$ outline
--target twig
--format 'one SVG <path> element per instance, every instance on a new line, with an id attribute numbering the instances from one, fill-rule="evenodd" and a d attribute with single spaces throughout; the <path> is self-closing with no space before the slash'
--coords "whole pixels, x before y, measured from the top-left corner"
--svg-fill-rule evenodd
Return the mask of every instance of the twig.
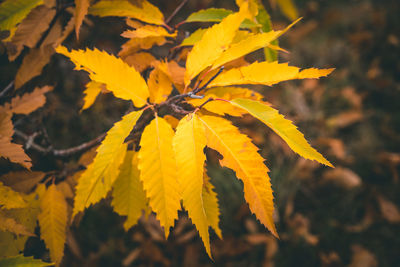
<path id="1" fill-rule="evenodd" d="M 4 96 L 4 95 L 8 93 L 9 90 L 13 87 L 14 83 L 14 81 L 11 81 L 0 93 L 0 98 Z"/>
<path id="2" fill-rule="evenodd" d="M 210 78 L 202 87 L 196 88 L 191 92 L 194 94 L 196 94 L 204 89 L 218 76 L 219 76 L 224 69 L 224 66 L 222 66 L 215 75 Z"/>
<path id="3" fill-rule="evenodd" d="M 177 7 L 170 16 L 166 19 L 165 23 L 168 24 L 169 24 L 172 19 L 180 10 L 188 1 L 189 0 L 183 0 L 179 6 L 177 6 Z"/>
<path id="4" fill-rule="evenodd" d="M 213 98 L 209 98 L 209 99 L 202 103 L 197 109 L 200 109 L 209 102 L 215 100 Z"/>
<path id="5" fill-rule="evenodd" d="M 102 134 L 94 139 L 90 141 L 74 147 L 66 149 L 53 149 L 51 146 L 46 148 L 39 145 L 35 143 L 33 139 L 37 135 L 33 134 L 34 135 L 30 136 L 27 135 L 21 131 L 17 130 L 14 130 L 15 134 L 26 141 L 26 148 L 29 149 L 33 149 L 43 154 L 48 154 L 53 155 L 57 157 L 67 157 L 84 151 L 89 149 L 102 141 L 106 135 L 105 133 Z"/>

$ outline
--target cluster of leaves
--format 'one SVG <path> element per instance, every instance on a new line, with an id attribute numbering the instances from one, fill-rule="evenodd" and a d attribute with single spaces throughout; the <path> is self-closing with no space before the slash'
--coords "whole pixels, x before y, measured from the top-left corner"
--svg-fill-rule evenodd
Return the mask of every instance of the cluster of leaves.
<path id="1" fill-rule="evenodd" d="M 221 237 L 217 196 L 205 169 L 206 159 L 215 150 L 222 156 L 221 165 L 232 169 L 243 183 L 245 199 L 258 220 L 274 235 L 278 237 L 273 218 L 274 209 L 273 194 L 267 168 L 255 145 L 230 122 L 229 118 L 250 114 L 268 126 L 286 142 L 292 150 L 305 158 L 332 166 L 322 155 L 312 148 L 295 125 L 262 99 L 262 95 L 252 90 L 250 86 L 259 84 L 271 86 L 282 81 L 297 79 L 316 78 L 328 75 L 333 69 L 302 69 L 277 61 L 277 51 L 282 50 L 275 41 L 297 21 L 282 31 L 272 31 L 268 15 L 260 1 L 237 0 L 238 13 L 222 9 L 203 10 L 189 16 L 185 21 L 172 28 L 166 24 L 162 13 L 148 1 L 102 0 L 90 5 L 90 0 L 75 0 L 75 9 L 66 8 L 74 15 L 64 29 L 57 15 L 62 8 L 53 1 L 7 0 L 0 5 L 0 29 L 11 33 L 3 42 L 7 44 L 9 59 L 14 60 L 26 46 L 31 48 L 25 57 L 15 79 L 14 88 L 17 89 L 39 74 L 54 52 L 64 55 L 75 64 L 75 69 L 87 72 L 91 81 L 86 85 L 83 109 L 90 108 L 100 93 L 110 92 L 116 97 L 133 102 L 133 109 L 110 129 L 90 160 L 85 162 L 86 169 L 76 174 L 77 182 L 74 194 L 67 190 L 65 181 L 58 182 L 37 172 L 34 184 L 21 191 L 4 177 L 0 186 L 0 230 L 9 252 L 1 253 L 9 256 L 22 250 L 26 239 L 33 234 L 38 219 L 41 236 L 50 252 L 50 257 L 57 265 L 62 261 L 67 225 L 76 215 L 111 194 L 113 208 L 119 214 L 127 217 L 124 227 L 129 230 L 143 214 L 155 213 L 167 237 L 180 209 L 184 208 L 199 232 L 207 253 L 211 257 L 209 234 L 210 227 Z M 78 39 L 80 28 L 87 14 L 103 17 L 110 16 L 125 17 L 128 29 L 120 35 L 128 39 L 116 56 L 97 49 L 69 50 L 61 44 L 74 28 Z M 11 142 L 13 134 L 12 114 L 28 114 L 45 103 L 44 94 L 52 88 L 46 85 L 22 96 L 17 96 L 0 108 L 0 155 L 29 169 L 31 162 L 20 145 Z M 191 22 L 219 22 L 210 27 L 197 30 L 184 40 L 180 40 L 179 25 Z M 171 41 L 177 44 L 167 58 L 158 59 L 148 51 L 155 45 L 159 46 Z M 264 48 L 266 60 L 261 62 L 249 62 L 244 58 L 248 53 Z M 71 216 L 66 198 L 74 198 Z M 51 148 L 47 150 L 39 147 L 40 152 L 57 154 Z M 141 76 L 150 69 L 148 77 Z"/>

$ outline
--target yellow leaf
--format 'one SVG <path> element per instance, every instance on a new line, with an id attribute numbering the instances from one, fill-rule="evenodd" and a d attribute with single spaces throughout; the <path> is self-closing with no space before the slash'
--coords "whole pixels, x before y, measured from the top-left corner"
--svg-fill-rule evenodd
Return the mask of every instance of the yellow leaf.
<path id="1" fill-rule="evenodd" d="M 233 105 L 243 109 L 253 116 L 257 118 L 267 125 L 281 137 L 288 144 L 291 149 L 306 159 L 315 160 L 319 162 L 328 166 L 333 167 L 331 163 L 325 159 L 322 155 L 309 145 L 307 141 L 304 136 L 290 120 L 285 119 L 283 115 L 279 114 L 279 112 L 271 107 L 260 102 L 248 99 L 239 98 L 231 101 Z"/>
<path id="2" fill-rule="evenodd" d="M 270 86 L 276 83 L 287 80 L 294 79 L 297 75 L 299 71 L 299 68 L 290 66 L 286 63 L 270 62 L 255 62 L 250 65 L 239 68 L 232 69 L 221 73 L 214 81 L 210 83 L 209 87 L 219 86 L 223 86 L 237 84 L 265 84 Z"/>
<path id="3" fill-rule="evenodd" d="M 7 257 L 3 259 L 0 259 L 0 266 L 15 267 L 15 266 L 22 267 L 42 267 L 55 265 L 53 263 L 43 262 L 42 260 L 34 259 L 33 256 L 29 257 L 24 257 L 23 253 L 12 257 L 9 256 L 11 255 L 7 255 Z"/>
<path id="4" fill-rule="evenodd" d="M 282 12 L 287 18 L 291 20 L 295 20 L 299 15 L 298 16 L 298 11 L 293 1 L 294 0 L 277 0 L 277 2 Z"/>
<path id="5" fill-rule="evenodd" d="M 170 125 L 163 118 L 157 117 L 144 129 L 140 143 L 141 148 L 139 151 L 139 162 L 138 167 L 140 171 L 140 178 L 143 183 L 144 189 L 148 198 L 151 209 L 156 213 L 156 217 L 164 228 L 166 238 L 168 238 L 170 227 L 174 225 L 174 221 L 178 216 L 177 212 L 180 208 L 180 195 L 177 184 L 177 174 L 176 163 L 172 146 L 174 132 Z"/>
<path id="6" fill-rule="evenodd" d="M 257 152 L 258 148 L 252 143 L 248 137 L 240 133 L 237 128 L 232 125 L 229 121 L 218 117 L 208 116 L 199 117 L 205 126 L 207 138 L 207 146 L 219 152 L 224 157 L 221 161 L 221 165 L 230 168 L 236 172 L 236 176 L 243 181 L 245 198 L 251 210 L 262 223 L 277 237 L 277 234 L 274 223 L 273 218 L 274 207 L 273 202 L 273 194 L 268 174 L 269 170 L 264 164 L 264 160 Z"/>
<path id="7" fill-rule="evenodd" d="M 308 69 L 307 69 L 300 71 L 297 78 L 299 79 L 314 78 L 314 79 L 317 78 L 324 77 L 328 75 L 332 72 L 333 72 L 334 68 L 326 69 L 322 69 L 310 68 Z"/>
<path id="8" fill-rule="evenodd" d="M 34 236 L 34 234 L 30 233 L 25 227 L 17 222 L 12 218 L 7 217 L 0 211 L 0 231 L 5 231 L 13 233 L 17 235 Z"/>
<path id="9" fill-rule="evenodd" d="M 142 72 L 155 64 L 157 60 L 152 54 L 145 52 L 138 52 L 140 53 L 135 53 L 124 58 L 123 59 L 126 63 L 132 67 L 134 67 L 138 72 Z"/>
<path id="10" fill-rule="evenodd" d="M 27 206 L 26 203 L 21 195 L 17 192 L 13 190 L 9 187 L 2 184 L 4 183 L 0 182 L 0 208 L 5 209 L 23 208 Z"/>
<path id="11" fill-rule="evenodd" d="M 0 4 L 0 31 L 5 30 L 10 30 L 16 25 L 22 21 L 29 13 L 32 9 L 41 4 L 43 4 L 43 0 L 6 0 Z"/>
<path id="12" fill-rule="evenodd" d="M 96 99 L 99 94 L 104 90 L 102 87 L 105 87 L 104 84 L 95 81 L 91 81 L 86 84 L 86 88 L 84 92 L 85 96 L 84 97 L 84 104 L 82 107 L 81 111 L 87 109 L 92 106 Z"/>
<path id="13" fill-rule="evenodd" d="M 164 28 L 160 26 L 149 25 L 145 25 L 134 30 L 127 30 L 120 35 L 126 38 L 138 38 L 157 37 L 172 37 L 172 38 L 176 37 L 177 33 L 170 33 Z"/>
<path id="14" fill-rule="evenodd" d="M 66 239 L 67 213 L 67 204 L 63 194 L 57 190 L 56 184 L 51 184 L 48 188 L 46 192 L 43 196 L 41 202 L 41 211 L 38 217 L 40 228 L 41 237 L 45 242 L 46 246 L 50 252 L 50 258 L 55 261 L 57 266 L 59 265 L 64 254 L 64 246 Z"/>
<path id="15" fill-rule="evenodd" d="M 29 14 L 21 23 L 17 28 L 11 40 L 11 43 L 16 46 L 15 53 L 9 53 L 9 57 L 10 61 L 14 60 L 20 53 L 25 46 L 32 48 L 37 44 L 42 35 L 48 28 L 51 21 L 54 17 L 56 13 L 56 9 L 50 9 L 43 5 L 41 5 L 32 10 Z"/>
<path id="16" fill-rule="evenodd" d="M 108 90 L 112 92 L 116 97 L 132 101 L 134 105 L 139 107 L 145 105 L 149 94 L 148 88 L 146 82 L 134 68 L 128 67 L 130 66 L 121 60 L 121 59 L 102 51 L 96 49 L 92 50 L 87 49 L 86 51 L 80 50 L 72 50 L 70 53 L 65 47 L 59 46 L 56 51 L 70 58 L 75 63 L 77 71 L 82 69 L 88 72 L 91 79 L 92 80 L 97 82 L 106 84 Z"/>
<path id="17" fill-rule="evenodd" d="M 219 226 L 219 220 L 220 212 L 218 203 L 217 194 L 214 190 L 214 187 L 211 182 L 210 179 L 206 173 L 204 173 L 204 183 L 202 191 L 202 196 L 204 209 L 207 217 L 208 224 L 215 232 L 218 236 L 218 237 L 222 239 L 222 234 L 221 230 Z"/>
<path id="18" fill-rule="evenodd" d="M 50 45 L 45 47 L 35 48 L 31 49 L 27 55 L 24 58 L 15 78 L 15 89 L 17 89 L 33 78 L 41 74 L 43 69 L 50 61 L 50 59 L 54 52 L 54 50 Z"/>
<path id="19" fill-rule="evenodd" d="M 167 115 L 162 118 L 167 121 L 171 126 L 174 129 L 176 129 L 177 125 L 178 127 L 179 122 L 180 121 L 176 118 L 170 115 Z"/>
<path id="20" fill-rule="evenodd" d="M 248 98 L 256 100 L 260 100 L 264 97 L 258 93 L 246 88 L 234 87 L 216 87 L 207 90 L 204 95 L 204 99 L 191 99 L 187 102 L 195 106 L 199 106 L 207 100 L 208 98 L 229 100 L 242 97 L 243 98 Z M 225 101 L 212 101 L 203 106 L 208 111 L 221 115 L 228 114 L 232 116 L 241 116 L 246 112 L 241 109 L 233 106 L 229 103 Z"/>
<path id="21" fill-rule="evenodd" d="M 127 17 L 135 19 L 152 24 L 163 25 L 164 23 L 164 19 L 163 15 L 159 10 L 159 9 L 147 1 L 141 1 L 141 6 L 133 5 L 127 0 L 103 0 L 90 7 L 89 12 L 90 14 L 99 16 L 103 17 L 108 16 L 114 16 Z"/>
<path id="22" fill-rule="evenodd" d="M 73 217 L 74 215 L 88 207 L 92 204 L 97 203 L 100 199 L 104 198 L 111 189 L 112 185 L 119 174 L 119 168 L 123 161 L 126 150 L 126 144 L 124 144 L 124 140 L 129 134 L 139 118 L 143 111 L 135 111 L 126 115 L 109 130 L 102 144 L 98 147 L 96 157 L 79 178 L 74 201 Z"/>
<path id="23" fill-rule="evenodd" d="M 32 93 L 27 93 L 22 95 L 22 97 L 18 96 L 15 97 L 11 100 L 10 111 L 14 113 L 20 114 L 24 114 L 26 115 L 41 107 L 45 104 L 46 100 L 45 93 L 46 93 L 54 88 L 51 86 L 45 86 L 41 88 L 36 87 Z"/>
<path id="24" fill-rule="evenodd" d="M 207 217 L 203 205 L 202 193 L 203 185 L 204 162 L 206 158 L 203 150 L 206 145 L 205 129 L 203 125 L 199 120 L 196 114 L 189 114 L 180 120 L 173 141 L 173 145 L 175 153 L 178 173 L 178 182 L 181 188 L 183 203 L 184 208 L 188 211 L 189 216 L 197 228 L 202 239 L 208 255 L 211 256 Z"/>
<path id="25" fill-rule="evenodd" d="M 128 56 L 133 54 L 139 51 L 140 50 L 146 50 L 151 48 L 155 45 L 159 45 L 158 46 L 162 45 L 166 43 L 166 37 L 158 37 L 137 38 L 133 38 L 128 41 L 121 46 L 121 51 L 117 54 L 123 59 L 124 59 Z"/>
<path id="26" fill-rule="evenodd" d="M 153 103 L 160 103 L 166 100 L 172 91 L 173 90 L 172 83 L 167 73 L 168 73 L 168 65 L 164 62 L 160 62 L 156 67 L 150 74 L 148 81 L 148 84 L 150 92 L 150 102 Z"/>
<path id="27" fill-rule="evenodd" d="M 13 127 L 11 119 L 12 113 L 6 111 L 0 108 L 0 157 L 4 157 L 8 159 L 13 162 L 18 163 L 29 169 L 32 166 L 30 158 L 26 155 L 21 145 L 13 143 L 11 143 L 13 133 L 14 133 Z"/>
<path id="28" fill-rule="evenodd" d="M 138 163 L 137 153 L 131 151 L 127 151 L 124 162 L 121 166 L 121 171 L 113 186 L 113 191 L 112 193 L 113 199 L 111 204 L 114 208 L 115 212 L 123 216 L 127 216 L 127 219 L 124 224 L 125 231 L 137 223 L 138 219 L 142 216 L 143 210 L 147 209 L 147 201 L 143 186 L 140 180 L 140 173 L 137 167 Z"/>
<path id="29" fill-rule="evenodd" d="M 79 31 L 82 24 L 84 18 L 88 12 L 88 9 L 90 4 L 90 0 L 75 0 L 75 30 L 77 39 L 79 39 Z"/>
<path id="30" fill-rule="evenodd" d="M 186 62 L 185 85 L 189 84 L 191 80 L 195 77 L 202 71 L 213 64 L 219 57 L 230 45 L 241 23 L 248 14 L 247 5 L 243 5 L 239 12 L 230 15 L 221 21 L 222 22 L 211 27 L 204 33 L 200 41 L 195 44 L 192 50 L 189 54 Z"/>

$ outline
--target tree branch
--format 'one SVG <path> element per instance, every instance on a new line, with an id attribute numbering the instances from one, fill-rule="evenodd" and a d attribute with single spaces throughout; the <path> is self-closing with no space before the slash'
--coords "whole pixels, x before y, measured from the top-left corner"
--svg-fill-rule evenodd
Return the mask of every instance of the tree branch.
<path id="1" fill-rule="evenodd" d="M 173 12 L 165 21 L 166 24 L 169 24 L 172 19 L 180 10 L 188 1 L 189 0 L 183 0 L 181 3 Z"/>
<path id="2" fill-rule="evenodd" d="M 14 83 L 14 81 L 11 81 L 0 93 L 0 98 L 7 94 L 9 90 L 13 87 Z"/>

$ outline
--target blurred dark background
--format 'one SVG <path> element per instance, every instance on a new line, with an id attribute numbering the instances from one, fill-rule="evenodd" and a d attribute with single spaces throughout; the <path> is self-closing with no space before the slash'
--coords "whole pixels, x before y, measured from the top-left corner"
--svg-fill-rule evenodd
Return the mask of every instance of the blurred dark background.
<path id="1" fill-rule="evenodd" d="M 292 152 L 280 138 L 255 119 L 248 117 L 234 122 L 259 146 L 269 168 L 276 199 L 276 223 L 281 239 L 276 239 L 253 217 L 243 199 L 242 186 L 232 171 L 210 164 L 209 172 L 218 194 L 222 216 L 220 225 L 225 239 L 221 240 L 213 233 L 211 237 L 214 262 L 208 258 L 196 231 L 184 213 L 166 242 L 154 218 L 145 219 L 126 233 L 122 227 L 124 219 L 116 214 L 105 200 L 88 209 L 78 224 L 74 224 L 68 235 L 63 266 L 349 266 L 353 267 L 374 266 L 400 266 L 400 196 L 399 192 L 400 148 L 400 2 L 396 0 L 352 1 L 348 0 L 326 1 L 297 0 L 295 3 L 303 20 L 280 39 L 280 45 L 291 53 L 278 55 L 280 60 L 301 67 L 333 67 L 337 69 L 328 77 L 323 79 L 285 82 L 273 87 L 256 88 L 270 102 L 297 125 L 307 138 L 336 168 L 332 169 L 301 158 Z M 110 95 L 101 95 L 89 110 L 79 113 L 84 85 L 88 81 L 87 74 L 72 71 L 72 65 L 60 56 L 54 56 L 42 75 L 29 83 L 56 84 L 55 91 L 48 95 L 47 107 L 20 121 L 26 131 L 39 125 L 45 127 L 56 148 L 67 148 L 94 138 L 111 127 L 129 107 L 128 103 L 116 99 Z M 76 48 L 97 47 L 116 53 L 124 40 L 119 35 L 125 27 L 122 19 L 89 17 L 92 24 L 84 24 L 79 44 L 72 33 L 66 41 L 67 46 Z M 172 21 L 173 25 L 185 19 L 191 12 L 210 7 L 236 8 L 234 1 L 190 0 Z M 2 89 L 12 80 L 21 61 L 21 57 L 13 64 L 8 63 L 6 55 L 2 53 L 0 72 Z M 263 1 L 270 14 L 275 29 L 282 29 L 290 23 L 272 1 Z M 37 169 L 43 171 L 66 167 L 65 163 L 47 158 L 38 160 Z M 26 249 L 29 255 L 44 256 L 44 244 L 37 240 L 29 240 Z M 152 1 L 168 17 L 181 1 Z M 183 30 L 191 31 L 202 24 L 184 25 Z M 168 50 L 159 49 L 154 52 L 161 55 Z"/>

